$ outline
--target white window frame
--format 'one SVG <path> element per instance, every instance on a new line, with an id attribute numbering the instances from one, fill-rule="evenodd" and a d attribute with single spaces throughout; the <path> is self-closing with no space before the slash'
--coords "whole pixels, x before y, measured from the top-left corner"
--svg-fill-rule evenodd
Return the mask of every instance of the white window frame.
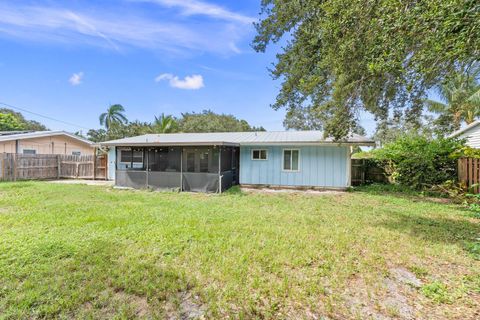
<path id="1" fill-rule="evenodd" d="M 37 154 L 37 150 L 36 149 L 32 149 L 27 148 L 23 149 L 22 150 L 22 154 L 35 155 Z M 25 153 L 25 151 L 29 151 L 29 153 Z"/>
<path id="2" fill-rule="evenodd" d="M 286 148 L 282 150 L 282 171 L 285 172 L 300 172 L 301 166 L 301 153 L 300 149 L 296 148 Z M 298 151 L 298 168 L 297 170 L 289 169 L 285 169 L 285 162 L 284 164 L 285 156 L 284 158 L 285 151 L 294 151 Z M 293 152 L 291 154 L 291 166 L 293 162 Z"/>
<path id="3" fill-rule="evenodd" d="M 268 160 L 268 149 L 252 149 L 251 152 L 251 160 L 254 161 L 264 161 Z M 266 155 L 265 159 L 260 159 L 262 158 L 256 159 L 253 157 L 254 151 L 259 151 L 259 156 L 261 155 L 261 151 L 265 151 L 265 155 Z"/>

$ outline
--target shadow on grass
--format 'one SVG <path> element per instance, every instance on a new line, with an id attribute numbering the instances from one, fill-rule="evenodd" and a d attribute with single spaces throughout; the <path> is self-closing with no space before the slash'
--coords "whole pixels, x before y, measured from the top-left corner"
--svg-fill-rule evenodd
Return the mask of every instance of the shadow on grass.
<path id="1" fill-rule="evenodd" d="M 391 219 L 380 224 L 380 226 L 393 230 L 404 232 L 423 240 L 435 243 L 455 244 L 460 246 L 465 249 L 465 244 L 470 241 L 473 241 L 480 236 L 480 223 L 475 223 L 464 219 L 434 218 L 429 217 L 397 213 L 392 213 Z"/>

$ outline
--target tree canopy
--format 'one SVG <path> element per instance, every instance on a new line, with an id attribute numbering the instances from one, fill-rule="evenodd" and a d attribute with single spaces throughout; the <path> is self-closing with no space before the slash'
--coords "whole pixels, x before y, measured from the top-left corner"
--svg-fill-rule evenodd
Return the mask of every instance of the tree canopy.
<path id="1" fill-rule="evenodd" d="M 442 101 L 428 100 L 426 102 L 428 110 L 439 115 L 437 119 L 435 119 L 434 124 L 438 131 L 449 133 L 460 128 L 462 122 L 469 124 L 475 121 L 480 115 L 480 85 L 478 78 L 480 75 L 480 66 L 475 66 L 474 68 L 460 71 L 453 74 L 438 86 L 438 92 Z"/>
<path id="2" fill-rule="evenodd" d="M 221 114 L 217 114 L 210 110 L 205 110 L 200 113 L 191 112 L 182 114 L 181 118 L 176 118 L 171 115 L 166 115 L 162 113 L 159 117 L 155 116 L 153 122 L 142 122 L 137 120 L 132 122 L 112 121 L 108 129 L 92 129 L 87 132 L 88 139 L 95 142 L 99 142 L 152 133 L 199 132 L 221 132 L 244 131 L 264 131 L 264 127 L 258 127 L 250 126 L 247 121 L 238 119 L 232 115 Z"/>
<path id="3" fill-rule="evenodd" d="M 181 118 L 178 121 L 179 131 L 184 132 L 226 132 L 249 131 L 265 131 L 264 127 L 256 127 L 252 126 L 245 120 L 240 120 L 232 115 L 224 114 L 217 114 L 210 110 L 205 110 L 200 113 L 183 113 Z"/>
<path id="4" fill-rule="evenodd" d="M 0 129 L 0 131 L 25 130 L 40 131 L 48 130 L 46 126 L 36 121 L 32 120 L 26 120 L 24 116 L 19 112 L 10 109 L 4 108 L 0 108 L 0 116 L 3 117 L 3 121 L 10 123 L 8 125 L 4 124 L 2 126 L 3 129 Z M 7 127 L 13 125 L 12 129 L 6 129 Z"/>
<path id="5" fill-rule="evenodd" d="M 99 118 L 100 124 L 105 126 L 108 132 L 112 126 L 120 126 L 127 123 L 128 121 L 125 115 L 124 114 L 125 110 L 123 106 L 119 104 L 116 104 L 109 106 L 106 112 L 101 114 Z"/>
<path id="6" fill-rule="evenodd" d="M 447 75 L 473 63 L 480 58 L 480 6 L 477 0 L 428 0 L 424 1 L 408 0 L 262 0 L 262 20 L 256 25 L 257 35 L 253 43 L 256 50 L 262 52 L 273 43 L 281 43 L 282 47 L 271 73 L 274 78 L 283 81 L 273 109 L 287 108 L 287 116 L 298 115 L 298 110 L 307 114 L 315 114 L 325 133 L 339 139 L 344 137 L 358 125 L 360 111 L 370 112 L 380 124 L 386 121 L 394 114 L 400 114 L 408 122 L 419 125 L 418 120 L 423 110 L 426 91 L 443 81 Z"/>

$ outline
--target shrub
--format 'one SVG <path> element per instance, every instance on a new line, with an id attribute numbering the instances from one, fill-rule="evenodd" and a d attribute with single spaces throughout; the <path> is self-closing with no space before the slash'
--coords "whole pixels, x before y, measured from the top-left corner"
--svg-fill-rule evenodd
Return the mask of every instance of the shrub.
<path id="1" fill-rule="evenodd" d="M 457 160 L 460 155 L 457 151 L 463 149 L 463 142 L 459 140 L 450 138 L 429 139 L 422 136 L 403 136 L 382 148 L 373 151 L 375 158 L 382 163 L 392 182 L 395 182 L 418 190 L 441 184 L 449 180 L 456 180 L 457 169 Z"/>

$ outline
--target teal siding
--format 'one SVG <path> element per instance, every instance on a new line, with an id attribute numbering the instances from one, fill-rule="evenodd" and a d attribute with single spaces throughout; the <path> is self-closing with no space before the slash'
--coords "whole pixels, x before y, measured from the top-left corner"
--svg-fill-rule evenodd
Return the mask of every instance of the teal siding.
<path id="1" fill-rule="evenodd" d="M 264 147 L 250 146 L 242 146 L 240 149 L 240 184 L 259 184 L 285 186 L 305 186 L 328 187 L 344 188 L 349 186 L 348 168 L 349 162 L 349 147 L 345 146 L 303 146 L 299 147 L 281 146 L 268 146 Z M 300 167 L 298 172 L 289 172 L 283 171 L 283 149 L 300 149 Z M 267 149 L 268 155 L 267 160 L 251 160 L 251 153 L 252 149 Z"/>

